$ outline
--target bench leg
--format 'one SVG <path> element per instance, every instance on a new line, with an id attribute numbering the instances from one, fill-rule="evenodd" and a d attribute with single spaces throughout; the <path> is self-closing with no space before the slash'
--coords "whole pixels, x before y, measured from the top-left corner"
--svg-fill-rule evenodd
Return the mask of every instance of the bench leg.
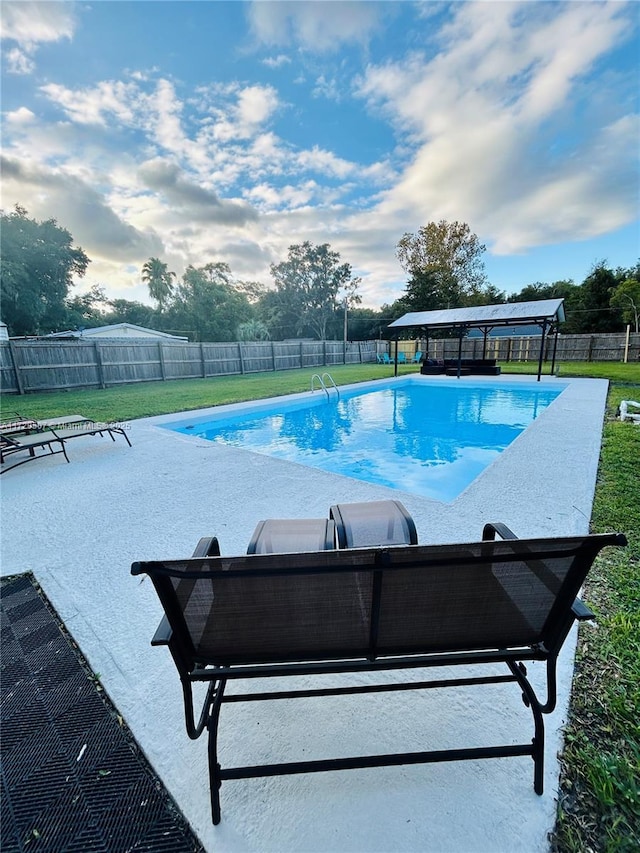
<path id="1" fill-rule="evenodd" d="M 543 795 L 544 781 L 544 728 L 543 711 L 544 707 L 539 701 L 531 685 L 526 677 L 526 667 L 521 663 L 507 662 L 509 667 L 523 691 L 522 699 L 525 705 L 531 709 L 534 720 L 534 736 L 532 740 L 532 756 L 534 763 L 534 789 L 537 795 Z"/>
<path id="2" fill-rule="evenodd" d="M 221 769 L 217 755 L 217 741 L 219 718 L 226 681 L 222 679 L 215 694 L 207 721 L 208 739 L 208 757 L 210 784 L 211 811 L 213 825 L 219 825 L 221 818 L 220 799 L 221 777 L 220 773 Z"/>

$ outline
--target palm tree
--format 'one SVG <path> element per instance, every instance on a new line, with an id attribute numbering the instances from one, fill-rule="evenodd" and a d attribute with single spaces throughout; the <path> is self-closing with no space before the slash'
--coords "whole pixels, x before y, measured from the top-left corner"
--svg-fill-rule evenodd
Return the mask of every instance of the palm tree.
<path id="1" fill-rule="evenodd" d="M 151 298 L 157 301 L 159 311 L 162 312 L 173 290 L 173 280 L 177 275 L 173 272 L 168 270 L 168 265 L 157 258 L 152 257 L 143 265 L 141 277 L 143 282 L 147 284 Z"/>

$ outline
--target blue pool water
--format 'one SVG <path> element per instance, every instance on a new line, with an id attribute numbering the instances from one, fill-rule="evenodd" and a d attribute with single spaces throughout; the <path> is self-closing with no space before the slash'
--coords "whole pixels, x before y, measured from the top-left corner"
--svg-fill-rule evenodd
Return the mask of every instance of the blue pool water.
<path id="1" fill-rule="evenodd" d="M 396 382 L 389 385 L 341 390 L 340 398 L 317 391 L 312 398 L 292 400 L 282 399 L 228 416 L 218 416 L 203 422 L 191 419 L 166 425 L 170 429 L 229 445 L 443 501 L 452 501 L 560 394 L 565 386 L 510 385 L 502 380 L 494 385 L 419 381 Z"/>

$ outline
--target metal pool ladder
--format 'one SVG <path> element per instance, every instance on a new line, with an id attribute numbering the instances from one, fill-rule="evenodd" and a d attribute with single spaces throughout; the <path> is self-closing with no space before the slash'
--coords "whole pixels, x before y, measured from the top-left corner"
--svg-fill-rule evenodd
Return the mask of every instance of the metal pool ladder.
<path id="1" fill-rule="evenodd" d="M 326 384 L 329 383 L 336 392 L 338 400 L 340 396 L 338 387 L 332 377 L 328 372 L 324 372 L 322 375 L 315 373 L 311 379 L 311 392 L 315 391 L 315 380 L 317 379 L 320 387 L 326 392 L 328 400 L 330 398 L 329 389 Z M 326 377 L 327 383 L 324 382 Z"/>

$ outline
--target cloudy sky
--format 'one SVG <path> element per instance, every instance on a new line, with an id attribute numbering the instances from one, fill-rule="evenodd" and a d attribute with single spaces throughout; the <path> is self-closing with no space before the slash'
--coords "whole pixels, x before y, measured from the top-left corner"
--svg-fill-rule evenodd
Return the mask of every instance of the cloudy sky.
<path id="1" fill-rule="evenodd" d="M 433 220 L 464 220 L 487 246 L 485 261 L 490 282 L 511 293 L 534 281 L 583 280 L 593 263 L 605 258 L 613 267 L 634 265 L 639 252 L 638 108 L 640 3 L 632 2 L 331 2 L 211 2 L 143 2 L 35 2 L 2 0 L 2 207 L 8 211 L 18 202 L 36 219 L 55 218 L 93 260 L 78 292 L 97 282 L 113 297 L 150 301 L 140 281 L 140 267 L 151 255 L 163 259 L 179 276 L 187 265 L 226 260 L 236 278 L 270 282 L 269 265 L 285 259 L 289 244 L 329 242 L 362 278 L 363 305 L 376 308 L 401 296 L 406 279 L 394 255 L 398 238 Z"/>

